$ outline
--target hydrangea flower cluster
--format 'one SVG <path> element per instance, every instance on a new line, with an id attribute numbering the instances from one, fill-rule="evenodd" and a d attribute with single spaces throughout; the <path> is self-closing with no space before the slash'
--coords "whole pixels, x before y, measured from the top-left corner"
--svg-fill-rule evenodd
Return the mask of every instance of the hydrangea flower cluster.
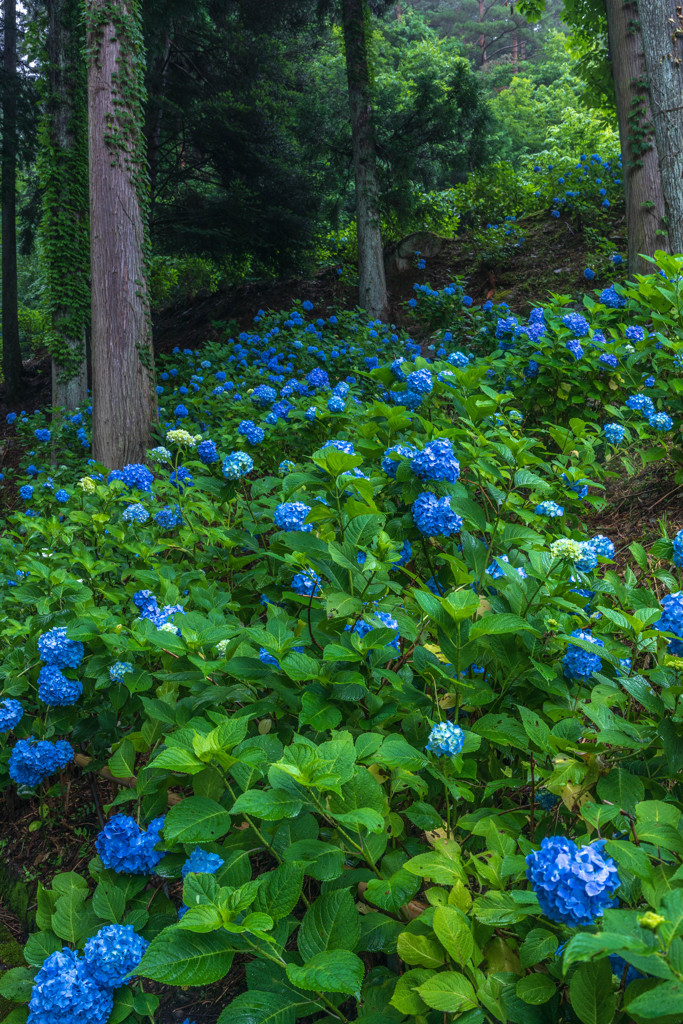
<path id="1" fill-rule="evenodd" d="M 486 572 L 492 579 L 497 580 L 504 576 L 505 574 L 499 563 L 503 562 L 509 565 L 509 556 L 505 555 L 495 557 L 486 569 Z M 519 576 L 523 579 L 527 578 L 527 573 L 523 566 L 518 566 L 515 570 Z"/>
<path id="2" fill-rule="evenodd" d="M 174 507 L 167 505 L 154 514 L 154 522 L 163 529 L 172 529 L 182 524 L 183 518 L 181 508 L 177 505 Z"/>
<path id="3" fill-rule="evenodd" d="M 84 656 L 84 648 L 82 643 L 67 638 L 67 627 L 56 627 L 39 637 L 37 644 L 40 657 L 45 664 L 55 666 L 61 669 L 68 668 L 77 669 Z"/>
<path id="4" fill-rule="evenodd" d="M 399 650 L 399 628 L 398 623 L 388 612 L 374 611 L 371 617 L 379 621 L 372 623 L 360 619 L 353 624 L 345 626 L 345 631 L 349 631 L 356 634 L 361 638 L 365 637 L 371 630 L 384 627 L 395 631 L 395 636 L 387 645 Z"/>
<path id="5" fill-rule="evenodd" d="M 673 563 L 678 567 L 683 567 L 683 530 L 680 530 L 676 535 L 673 542 Z"/>
<path id="6" fill-rule="evenodd" d="M 613 559 L 615 554 L 615 544 L 606 536 L 601 534 L 597 534 L 586 543 L 593 549 L 598 556 L 608 559 Z"/>
<path id="7" fill-rule="evenodd" d="M 133 602 L 140 611 L 140 619 L 148 619 L 159 628 L 172 623 L 172 618 L 175 613 L 184 613 L 183 607 L 179 605 L 168 605 L 160 608 L 156 597 L 148 590 L 143 590 L 135 593 L 133 597 Z"/>
<path id="8" fill-rule="evenodd" d="M 433 382 L 431 373 L 428 369 L 425 368 L 411 372 L 407 376 L 407 386 L 409 391 L 420 395 L 429 394 L 433 388 Z"/>
<path id="9" fill-rule="evenodd" d="M 568 679 L 586 682 L 594 672 L 599 672 L 602 667 L 602 661 L 599 656 L 580 647 L 570 643 L 562 660 L 564 674 Z M 601 639 L 593 637 L 590 631 L 577 629 L 571 632 L 570 636 L 592 644 L 603 649 L 604 643 Z"/>
<path id="10" fill-rule="evenodd" d="M 318 596 L 322 593 L 321 586 L 321 577 L 310 569 L 305 569 L 294 576 L 290 584 L 290 590 L 300 595 L 307 596 Z"/>
<path id="11" fill-rule="evenodd" d="M 42 667 L 38 677 L 38 697 L 50 707 L 62 707 L 74 705 L 83 693 L 83 687 L 80 681 L 70 679 L 64 675 L 60 669 L 53 665 L 47 665 Z"/>
<path id="12" fill-rule="evenodd" d="M 439 757 L 443 755 L 452 758 L 460 753 L 464 745 L 465 735 L 460 726 L 448 721 L 433 725 L 425 749 L 435 754 Z"/>
<path id="13" fill-rule="evenodd" d="M 118 661 L 109 667 L 109 676 L 111 681 L 115 683 L 122 683 L 126 674 L 133 672 L 133 663 Z"/>
<path id="14" fill-rule="evenodd" d="M 281 530 L 289 532 L 312 532 L 312 524 L 306 524 L 305 520 L 311 511 L 311 507 L 301 502 L 286 502 L 278 505 L 274 512 L 274 523 Z"/>
<path id="15" fill-rule="evenodd" d="M 454 454 L 451 441 L 445 438 L 437 438 L 427 444 L 423 450 L 415 455 L 411 461 L 411 469 L 420 480 L 442 480 L 452 483 L 457 482 L 460 474 L 460 465 Z"/>
<path id="16" fill-rule="evenodd" d="M 555 502 L 553 501 L 545 501 L 538 504 L 535 509 L 535 514 L 541 516 L 546 516 L 550 518 L 558 518 L 564 516 L 564 508 Z"/>
<path id="17" fill-rule="evenodd" d="M 416 448 L 410 445 L 395 445 L 386 450 L 381 461 L 381 465 L 383 470 L 390 478 L 395 479 L 398 466 L 402 459 L 411 459 L 419 452 Z M 401 457 L 396 459 L 390 457 L 394 455 Z"/>
<path id="18" fill-rule="evenodd" d="M 606 438 L 611 444 L 619 444 L 623 440 L 625 433 L 625 427 L 618 423 L 609 423 L 604 426 L 603 430 Z"/>
<path id="19" fill-rule="evenodd" d="M 337 439 L 329 440 L 322 446 L 322 450 L 333 448 L 341 452 L 348 454 L 354 454 L 355 452 L 353 442 L 349 440 Z"/>
<path id="20" fill-rule="evenodd" d="M 10 697 L 0 701 L 0 732 L 9 732 L 17 725 L 23 716 L 23 709 L 20 702 Z"/>
<path id="21" fill-rule="evenodd" d="M 264 439 L 265 435 L 265 431 L 250 420 L 242 420 L 238 426 L 237 432 L 246 438 L 249 443 L 256 445 L 260 444 Z"/>
<path id="22" fill-rule="evenodd" d="M 253 404 L 258 408 L 262 409 L 269 408 L 277 399 L 277 393 L 275 389 L 266 385 L 258 385 L 253 391 L 250 396 Z"/>
<path id="23" fill-rule="evenodd" d="M 149 944 L 145 939 L 137 934 L 131 925 L 110 924 L 103 927 L 85 943 L 83 958 L 90 976 L 104 989 L 115 989 L 125 984 L 127 980 L 132 980 L 129 976 L 138 966 Z"/>
<path id="24" fill-rule="evenodd" d="M 415 524 L 419 531 L 426 536 L 443 536 L 448 537 L 461 530 L 463 523 L 462 518 L 451 509 L 450 495 L 439 499 L 432 492 L 425 492 L 416 499 L 412 506 L 412 513 Z"/>
<path id="25" fill-rule="evenodd" d="M 590 925 L 608 908 L 614 905 L 614 894 L 621 884 L 616 864 L 612 858 L 604 854 L 605 840 L 598 840 L 586 846 L 578 847 L 571 839 L 557 836 L 543 839 L 540 850 L 534 851 L 527 856 L 527 876 L 538 899 L 543 913 L 552 921 L 573 927 Z"/>
<path id="26" fill-rule="evenodd" d="M 32 737 L 17 741 L 12 751 L 9 763 L 9 773 L 12 780 L 18 784 L 34 788 L 44 779 L 73 763 L 74 753 L 71 744 L 63 740 L 56 741 L 36 740 Z"/>
<path id="27" fill-rule="evenodd" d="M 581 557 L 582 551 L 582 543 L 571 538 L 564 537 L 554 540 L 550 545 L 550 552 L 554 558 L 564 558 L 575 562 Z"/>
<path id="28" fill-rule="evenodd" d="M 653 626 L 660 631 L 673 633 L 676 638 L 683 638 L 683 591 L 679 591 L 664 596 L 661 601 L 662 609 L 662 616 Z M 667 648 L 671 654 L 677 656 L 683 656 L 683 639 L 671 639 Z"/>
<path id="29" fill-rule="evenodd" d="M 107 476 L 107 483 L 110 484 L 114 481 L 121 481 L 130 489 L 137 489 L 144 492 L 150 492 L 154 477 L 150 470 L 143 464 L 128 464 L 121 470 L 114 470 Z"/>
<path id="30" fill-rule="evenodd" d="M 659 412 L 649 416 L 648 421 L 649 425 L 654 429 L 663 432 L 670 430 L 673 426 L 673 420 L 666 412 Z"/>
<path id="31" fill-rule="evenodd" d="M 146 831 L 141 830 L 134 818 L 119 814 L 109 819 L 97 837 L 95 845 L 98 853 L 105 867 L 119 873 L 144 875 L 151 874 L 164 855 L 161 851 L 156 850 L 155 846 L 161 841 L 161 833 L 164 823 L 164 817 L 159 817 L 151 821 Z"/>
<path id="32" fill-rule="evenodd" d="M 218 461 L 219 457 L 216 444 L 211 439 L 207 439 L 198 444 L 197 449 L 197 454 L 201 462 L 206 465 L 210 465 Z"/>
<path id="33" fill-rule="evenodd" d="M 562 324 L 569 329 L 578 338 L 582 338 L 588 335 L 590 330 L 590 326 L 587 320 L 580 314 L 575 312 L 571 312 L 562 316 Z"/>
<path id="34" fill-rule="evenodd" d="M 233 452 L 223 460 L 222 471 L 226 479 L 231 480 L 238 480 L 252 471 L 254 463 L 252 458 L 245 452 L 238 450 Z"/>
<path id="35" fill-rule="evenodd" d="M 201 847 L 197 846 L 183 864 L 181 871 L 183 880 L 189 873 L 204 873 L 213 874 L 224 864 L 224 860 L 219 855 L 203 850 Z"/>
<path id="36" fill-rule="evenodd" d="M 136 503 L 127 506 L 122 515 L 123 520 L 127 522 L 137 522 L 143 525 L 149 518 L 149 514 L 141 503 Z"/>
<path id="37" fill-rule="evenodd" d="M 113 993 L 111 989 L 101 987 L 91 975 L 85 962 L 78 953 L 69 949 L 64 949 L 53 953 L 44 961 L 35 979 L 29 1004 L 28 1024 L 72 1024 L 77 1021 L 81 1024 L 107 1024 L 113 1008 Z"/>

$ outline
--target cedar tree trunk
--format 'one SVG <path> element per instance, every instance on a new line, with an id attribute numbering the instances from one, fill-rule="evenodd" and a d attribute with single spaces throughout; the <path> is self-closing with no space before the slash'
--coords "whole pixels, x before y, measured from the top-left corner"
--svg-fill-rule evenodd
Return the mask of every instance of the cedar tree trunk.
<path id="1" fill-rule="evenodd" d="M 642 0 L 638 8 L 650 93 L 650 102 L 660 165 L 670 249 L 676 253 L 683 253 L 683 70 L 681 64 L 683 60 L 683 10 L 677 0 Z"/>
<path id="2" fill-rule="evenodd" d="M 609 44 L 622 154 L 627 217 L 629 270 L 633 273 L 649 273 L 653 267 L 640 256 L 652 255 L 655 251 L 666 247 L 666 238 L 657 232 L 663 230 L 665 209 L 658 151 L 653 139 L 653 124 L 646 78 L 642 39 L 638 26 L 638 9 L 634 0 L 605 0 Z"/>
<path id="3" fill-rule="evenodd" d="M 23 373 L 21 352 L 19 340 L 16 241 L 16 174 L 17 152 L 17 91 L 18 87 L 17 56 L 16 0 L 4 0 L 3 10 L 4 22 L 2 110 L 2 155 L 0 173 L 1 234 L 2 246 L 2 361 L 6 398 L 13 399 L 21 388 Z"/>
<path id="4" fill-rule="evenodd" d="M 147 214 L 149 187 L 143 143 L 142 112 L 144 89 L 142 73 L 142 41 L 138 0 L 86 0 L 88 83 L 92 322 L 93 456 L 110 469 L 143 460 L 150 438 L 150 428 L 157 415 L 148 285 Z"/>
<path id="5" fill-rule="evenodd" d="M 388 316 L 388 304 L 380 221 L 376 149 L 372 110 L 365 24 L 365 0 L 342 0 L 342 14 L 351 121 L 356 200 L 359 265 L 359 305 L 374 319 L 386 320 Z"/>

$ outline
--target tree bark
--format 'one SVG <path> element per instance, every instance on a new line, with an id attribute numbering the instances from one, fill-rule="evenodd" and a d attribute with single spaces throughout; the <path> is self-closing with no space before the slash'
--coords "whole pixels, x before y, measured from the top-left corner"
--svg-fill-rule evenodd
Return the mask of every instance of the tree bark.
<path id="1" fill-rule="evenodd" d="M 646 0 L 639 5 L 639 16 L 650 94 L 650 103 L 660 165 L 670 249 L 676 253 L 683 253 L 683 12 L 678 0 Z"/>
<path id="2" fill-rule="evenodd" d="M 482 32 L 479 37 L 479 44 L 481 52 L 481 67 L 486 67 L 488 59 L 487 57 L 486 38 L 484 33 Z M 482 25 L 484 21 L 484 0 L 479 0 L 478 7 L 478 20 Z"/>
<path id="3" fill-rule="evenodd" d="M 89 256 L 86 79 L 81 60 L 80 4 L 75 0 L 47 0 L 48 22 L 47 41 L 48 87 L 41 155 L 39 161 L 44 207 L 41 225 L 41 252 L 46 278 L 46 297 L 51 316 L 52 382 L 52 405 L 71 412 L 88 400 L 88 382 L 85 338 L 88 320 L 89 286 Z"/>
<path id="4" fill-rule="evenodd" d="M 365 0 L 342 0 L 342 14 L 352 134 L 353 159 L 355 179 L 359 265 L 359 304 L 372 318 L 386 320 L 388 316 L 388 303 L 380 223 L 380 208 L 376 148 L 371 97 L 365 21 Z"/>
<path id="5" fill-rule="evenodd" d="M 628 262 L 631 273 L 650 273 L 651 265 L 641 256 L 652 255 L 658 249 L 667 248 L 666 236 L 659 234 L 664 228 L 665 207 L 658 149 L 653 140 L 653 123 L 646 80 L 642 38 L 638 26 L 638 11 L 635 0 L 605 0 L 609 44 L 622 155 L 628 237 Z"/>
<path id="6" fill-rule="evenodd" d="M 17 153 L 17 91 L 18 87 L 17 54 L 16 0 L 4 0 L 2 119 L 2 155 L 0 171 L 0 190 L 2 257 L 2 360 L 6 397 L 13 400 L 21 389 L 23 369 L 19 338 L 16 239 L 16 175 Z"/>
<path id="7" fill-rule="evenodd" d="M 109 468 L 119 468 L 127 463 L 142 461 L 149 446 L 151 422 L 157 417 L 148 286 L 148 234 L 147 215 L 149 188 L 143 144 L 142 108 L 144 96 L 140 15 L 138 0 L 86 0 L 88 81 L 92 323 L 93 456 Z"/>

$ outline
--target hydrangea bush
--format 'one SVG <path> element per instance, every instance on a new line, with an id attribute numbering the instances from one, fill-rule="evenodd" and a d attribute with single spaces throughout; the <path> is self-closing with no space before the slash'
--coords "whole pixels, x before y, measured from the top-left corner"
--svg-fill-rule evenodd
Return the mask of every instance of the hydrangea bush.
<path id="1" fill-rule="evenodd" d="M 87 458 L 88 409 L 56 430 L 65 460 L 54 467 L 34 444 L 45 416 L 19 413 L 10 425 L 27 443 L 26 463 L 2 487 L 33 486 L 29 508 L 17 502 L 0 539 L 3 597 L 0 773 L 19 798 L 58 796 L 67 774 L 104 769 L 123 784 L 93 845 L 87 870 L 59 875 L 36 891 L 24 967 L 5 972 L 0 992 L 19 1004 L 17 1022 L 154 1020 L 163 986 L 204 987 L 237 971 L 219 1021 L 403 1021 L 626 1022 L 680 1021 L 683 882 L 681 667 L 683 650 L 682 541 L 674 529 L 646 548 L 594 532 L 585 521 L 604 506 L 604 485 L 656 460 L 680 483 L 681 261 L 664 256 L 652 276 L 575 304 L 561 295 L 523 319 L 489 303 L 477 308 L 455 284 L 448 294 L 416 293 L 416 316 L 433 303 L 440 325 L 434 349 L 355 312 L 323 317 L 309 302 L 282 314 L 260 313 L 252 334 L 159 358 L 161 425 L 148 461 L 110 473 Z"/>

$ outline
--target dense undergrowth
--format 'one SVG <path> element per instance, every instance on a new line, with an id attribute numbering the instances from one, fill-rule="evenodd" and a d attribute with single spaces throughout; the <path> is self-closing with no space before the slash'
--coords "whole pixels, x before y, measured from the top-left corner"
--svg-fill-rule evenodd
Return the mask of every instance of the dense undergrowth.
<path id="1" fill-rule="evenodd" d="M 162 425 L 148 462 L 111 473 L 89 460 L 89 410 L 49 423 L 45 412 L 9 415 L 27 457 L 3 482 L 8 506 L 0 547 L 3 605 L 0 778 L 17 796 L 46 804 L 76 772 L 106 770 L 121 782 L 85 872 L 63 872 L 37 888 L 24 966 L 4 972 L 0 994 L 15 1004 L 9 1023 L 159 1021 L 159 997 L 166 986 L 208 986 L 240 968 L 241 992 L 214 1014 L 221 1024 L 293 1024 L 294 1020 L 484 1024 L 678 1022 L 683 1014 L 683 832 L 681 826 L 682 538 L 666 536 L 622 552 L 584 527 L 609 485 L 659 462 L 680 486 L 683 337 L 683 259 L 661 255 L 652 275 L 586 295 L 580 308 L 559 294 L 521 320 L 502 305 L 474 305 L 457 282 L 441 291 L 420 285 L 408 313 L 422 342 L 349 311 L 322 318 L 307 300 L 286 313 L 263 312 L 240 338 L 162 357 L 158 369 Z"/>

